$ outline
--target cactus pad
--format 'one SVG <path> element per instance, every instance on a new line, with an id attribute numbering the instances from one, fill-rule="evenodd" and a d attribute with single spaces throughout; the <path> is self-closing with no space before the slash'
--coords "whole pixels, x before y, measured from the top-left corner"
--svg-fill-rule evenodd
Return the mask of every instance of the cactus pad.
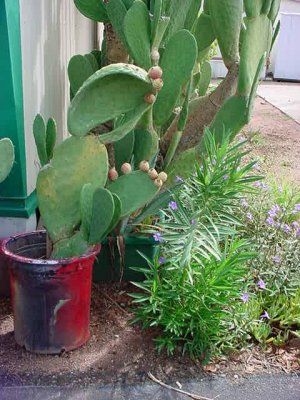
<path id="1" fill-rule="evenodd" d="M 135 62 L 146 70 L 148 70 L 151 66 L 150 52 L 151 40 L 151 27 L 149 13 L 147 7 L 143 1 L 139 0 L 135 0 L 133 4 L 126 14 L 124 21 L 124 31 L 130 55 L 135 61 Z"/>
<path id="2" fill-rule="evenodd" d="M 197 43 L 199 53 L 206 49 L 213 43 L 216 38 L 216 36 L 212 26 L 211 18 L 208 14 L 202 13 L 199 17 L 196 24 L 195 29 L 195 33 L 194 33 Z"/>
<path id="3" fill-rule="evenodd" d="M 6 138 L 0 140 L 0 183 L 4 181 L 6 179 L 10 172 L 12 168 L 14 161 L 14 147 L 10 139 Z"/>
<path id="4" fill-rule="evenodd" d="M 152 199 L 158 191 L 158 189 L 147 173 L 140 171 L 134 171 L 134 172 L 120 177 L 115 181 L 107 185 L 107 187 L 112 193 L 117 195 L 120 199 L 122 204 L 122 212 L 121 216 L 124 217 L 129 215 L 133 212 L 139 209 L 152 200 Z"/>
<path id="5" fill-rule="evenodd" d="M 137 169 L 141 161 L 146 160 L 150 160 L 154 157 L 158 150 L 158 141 L 159 141 L 157 133 L 154 131 L 150 132 L 144 129 L 135 129 L 135 134 L 134 157 L 134 164 Z"/>
<path id="6" fill-rule="evenodd" d="M 212 0 L 209 4 L 212 23 L 225 64 L 228 68 L 232 63 L 239 61 L 239 39 L 243 15 L 243 0 Z"/>
<path id="7" fill-rule="evenodd" d="M 54 147 L 56 143 L 57 132 L 57 128 L 55 120 L 52 118 L 50 118 L 47 123 L 46 132 L 46 149 L 48 161 L 52 159 Z"/>
<path id="8" fill-rule="evenodd" d="M 210 82 L 211 82 L 212 70 L 211 64 L 207 61 L 203 63 L 201 67 L 201 72 L 199 84 L 198 89 L 199 87 L 199 96 L 204 96 L 206 93 L 208 89 Z"/>
<path id="9" fill-rule="evenodd" d="M 33 133 L 34 137 L 41 166 L 43 166 L 48 163 L 48 158 L 46 146 L 46 128 L 45 123 L 43 118 L 39 113 L 35 118 L 33 125 Z"/>
<path id="10" fill-rule="evenodd" d="M 55 148 L 51 163 L 40 170 L 37 181 L 37 191 L 38 203 L 42 217 L 51 239 L 54 241 L 71 236 L 81 219 L 80 206 L 80 196 L 82 188 L 86 183 L 92 183 L 94 187 L 104 186 L 107 180 L 108 168 L 108 158 L 105 146 L 99 142 L 98 138 L 94 136 L 87 136 L 82 138 L 71 137 Z"/>
<path id="11" fill-rule="evenodd" d="M 238 93 L 241 95 L 249 95 L 254 81 L 258 65 L 265 52 L 268 54 L 272 40 L 272 23 L 266 15 L 261 15 L 255 18 L 245 18 L 246 30 L 243 36 L 243 43 L 241 52 L 240 71 L 238 89 Z"/>
<path id="12" fill-rule="evenodd" d="M 133 153 L 135 137 L 134 129 L 131 132 L 126 135 L 123 139 L 114 143 L 114 151 L 115 163 L 115 167 L 119 174 L 121 173 L 121 166 L 125 163 L 130 163 Z"/>
<path id="13" fill-rule="evenodd" d="M 197 45 L 194 37 L 188 30 L 181 30 L 172 37 L 168 43 L 161 60 L 161 66 L 163 73 L 164 86 L 157 96 L 157 100 L 154 106 L 154 120 L 157 125 L 162 125 L 167 122 L 175 106 L 181 90 L 182 85 L 187 82 L 193 70 L 197 55 Z"/>
<path id="14" fill-rule="evenodd" d="M 68 75 L 70 83 L 71 88 L 71 92 L 73 96 L 75 95 L 82 85 L 95 71 L 95 70 L 89 58 L 85 56 L 79 55 L 75 55 L 70 59 L 68 66 Z"/>
<path id="15" fill-rule="evenodd" d="M 126 39 L 124 32 L 124 20 L 127 13 L 127 9 L 124 4 L 124 0 L 110 0 L 107 4 L 106 6 L 108 15 L 111 23 L 118 37 L 126 47 L 127 44 Z"/>
<path id="16" fill-rule="evenodd" d="M 105 6 L 102 0 L 74 0 L 74 3 L 78 10 L 85 16 L 95 21 L 102 22 L 106 22 L 109 20 L 108 19 Z"/>
<path id="17" fill-rule="evenodd" d="M 70 133 L 76 136 L 84 135 L 92 129 L 102 123 L 112 119 L 134 109 L 144 103 L 144 96 L 148 93 L 152 91 L 152 84 L 145 70 L 135 66 L 126 64 L 113 64 L 99 70 L 88 79 L 77 93 L 74 98 L 68 110 L 68 126 Z"/>

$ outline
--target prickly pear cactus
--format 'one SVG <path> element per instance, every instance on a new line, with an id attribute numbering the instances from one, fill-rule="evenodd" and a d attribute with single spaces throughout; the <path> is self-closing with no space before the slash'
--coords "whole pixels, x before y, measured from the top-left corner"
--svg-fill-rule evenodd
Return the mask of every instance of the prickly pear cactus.
<path id="1" fill-rule="evenodd" d="M 115 166 L 118 173 L 123 162 L 132 162 L 136 168 L 144 158 L 154 165 L 156 161 L 173 171 L 182 164 L 180 160 L 186 157 L 181 155 L 186 149 L 195 149 L 187 154 L 186 159 L 192 159 L 191 154 L 201 155 L 201 141 L 206 127 L 210 127 L 217 140 L 226 132 L 233 137 L 249 120 L 261 72 L 270 50 L 275 29 L 274 25 L 280 5 L 280 0 L 144 0 L 111 0 L 107 1 L 75 0 L 75 4 L 83 14 L 95 20 L 110 22 L 119 40 L 127 48 L 130 64 L 114 64 L 101 68 L 82 83 L 70 106 L 68 121 L 71 135 L 83 135 L 107 121 L 112 121 L 113 131 L 99 136 L 103 144 L 115 143 Z M 223 83 L 213 91 L 207 94 L 212 74 L 209 62 L 210 47 L 217 40 L 228 74 Z M 113 48 L 114 44 L 110 34 L 105 39 L 105 46 Z M 147 133 L 137 136 L 137 131 Z M 73 79 L 78 74 L 73 70 Z M 191 160 L 190 169 L 194 166 Z"/>
<path id="2" fill-rule="evenodd" d="M 0 139 L 0 183 L 4 181 L 7 177 L 12 169 L 15 157 L 14 156 L 14 147 L 10 139 L 6 138 Z"/>

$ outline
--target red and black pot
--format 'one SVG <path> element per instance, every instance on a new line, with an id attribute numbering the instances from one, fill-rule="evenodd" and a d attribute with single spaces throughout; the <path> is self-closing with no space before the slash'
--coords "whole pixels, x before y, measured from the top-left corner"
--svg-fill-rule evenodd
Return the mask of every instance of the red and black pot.
<path id="1" fill-rule="evenodd" d="M 16 342 L 31 352 L 47 354 L 58 354 L 64 351 L 72 350 L 81 346 L 89 339 L 90 308 L 92 273 L 92 267 L 96 256 L 100 250 L 101 246 L 94 246 L 85 254 L 79 257 L 57 260 L 46 259 L 46 231 L 38 231 L 30 233 L 22 234 L 4 240 L 2 244 L 2 250 L 9 262 L 11 296 L 14 318 L 14 332 Z"/>

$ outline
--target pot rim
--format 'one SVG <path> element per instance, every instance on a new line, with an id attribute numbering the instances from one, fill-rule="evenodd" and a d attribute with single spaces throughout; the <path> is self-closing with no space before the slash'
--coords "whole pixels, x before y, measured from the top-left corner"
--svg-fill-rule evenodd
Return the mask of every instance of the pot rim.
<path id="1" fill-rule="evenodd" d="M 46 233 L 46 230 L 37 230 L 31 232 L 16 234 L 18 235 L 12 235 L 7 238 L 3 239 L 1 245 L 1 250 L 5 256 L 9 257 L 15 261 L 27 264 L 44 265 L 49 265 L 53 266 L 58 265 L 65 265 L 70 264 L 74 262 L 79 262 L 79 261 L 88 259 L 88 258 L 97 256 L 101 249 L 101 245 L 95 245 L 91 246 L 87 252 L 80 256 L 75 256 L 70 258 L 54 259 L 36 259 L 22 256 L 18 255 L 11 251 L 7 248 L 7 244 L 11 241 L 20 238 L 33 235 L 40 233 Z"/>

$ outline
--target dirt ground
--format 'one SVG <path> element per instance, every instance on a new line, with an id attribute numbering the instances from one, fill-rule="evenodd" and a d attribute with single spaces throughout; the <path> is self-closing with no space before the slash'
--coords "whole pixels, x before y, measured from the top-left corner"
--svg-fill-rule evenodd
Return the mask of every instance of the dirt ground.
<path id="1" fill-rule="evenodd" d="M 294 183 L 300 184 L 300 170 L 299 166 L 300 154 L 300 125 L 288 116 L 261 98 L 257 96 L 253 117 L 249 125 L 244 128 L 243 133 L 250 141 L 253 147 L 253 155 L 258 157 L 264 170 L 268 171 L 268 175 Z"/>
<path id="2" fill-rule="evenodd" d="M 39 385 L 68 385 L 81 386 L 119 382 L 134 383 L 146 380 L 148 371 L 165 381 L 183 380 L 203 377 L 209 375 L 230 376 L 233 380 L 241 376 L 255 373 L 300 372 L 299 361 L 299 343 L 294 341 L 289 348 L 276 350 L 270 349 L 262 353 L 259 348 L 248 349 L 232 356 L 228 359 L 221 359 L 203 368 L 200 363 L 177 354 L 170 358 L 165 354 L 158 355 L 152 343 L 157 331 L 145 331 L 139 326 L 129 324 L 132 318 L 131 301 L 127 293 L 133 290 L 129 284 L 123 284 L 122 287 L 107 285 L 93 287 L 91 318 L 91 337 L 88 343 L 80 349 L 60 356 L 45 356 L 30 354 L 16 344 L 13 335 L 13 320 L 9 300 L 0 299 L 0 385 L 32 384 Z M 300 125 L 258 97 L 256 101 L 254 117 L 252 121 L 244 130 L 244 134 L 251 140 L 255 153 L 260 159 L 264 167 L 276 176 L 300 183 L 299 157 L 300 153 Z"/>

